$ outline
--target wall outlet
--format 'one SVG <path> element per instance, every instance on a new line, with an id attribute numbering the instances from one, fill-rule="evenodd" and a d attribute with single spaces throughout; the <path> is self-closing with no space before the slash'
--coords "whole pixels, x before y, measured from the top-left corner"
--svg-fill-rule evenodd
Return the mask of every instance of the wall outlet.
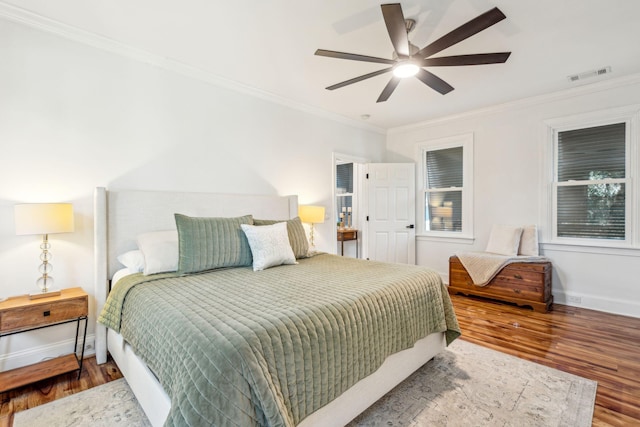
<path id="1" fill-rule="evenodd" d="M 567 296 L 567 301 L 568 303 L 581 304 L 582 302 L 582 298 L 579 296 Z"/>

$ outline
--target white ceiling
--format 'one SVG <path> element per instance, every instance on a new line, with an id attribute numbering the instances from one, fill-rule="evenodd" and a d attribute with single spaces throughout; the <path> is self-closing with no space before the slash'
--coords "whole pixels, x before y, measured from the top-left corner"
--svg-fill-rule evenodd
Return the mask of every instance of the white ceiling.
<path id="1" fill-rule="evenodd" d="M 382 65 L 313 56 L 317 48 L 390 58 L 392 49 L 380 9 L 381 2 L 366 0 L 148 0 L 5 0 L 1 2 L 50 19 L 198 69 L 205 73 L 234 81 L 264 94 L 357 120 L 370 114 L 367 124 L 384 129 L 405 125 L 495 104 L 574 87 L 566 76 L 609 66 L 612 74 L 576 83 L 583 84 L 640 73 L 640 0 L 409 0 L 401 2 L 405 17 L 417 20 L 416 28 L 410 35 L 411 42 L 422 47 L 496 5 L 508 18 L 435 56 L 461 54 L 512 51 L 506 64 L 458 67 L 439 67 L 429 69 L 456 89 L 443 97 L 414 78 L 403 80 L 387 102 L 377 104 L 376 100 L 389 78 L 389 73 L 333 91 L 324 90 L 326 86 L 386 67 Z"/>

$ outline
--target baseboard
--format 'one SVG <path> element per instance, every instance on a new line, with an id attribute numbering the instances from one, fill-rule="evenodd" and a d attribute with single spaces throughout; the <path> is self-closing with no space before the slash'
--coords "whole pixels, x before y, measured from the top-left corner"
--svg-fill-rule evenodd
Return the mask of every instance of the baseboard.
<path id="1" fill-rule="evenodd" d="M 604 297 L 578 293 L 564 293 L 553 289 L 554 303 L 570 306 L 578 307 L 600 311 L 608 313 L 640 318 L 640 302 L 627 300 Z"/>
<path id="2" fill-rule="evenodd" d="M 25 366 L 45 360 L 68 354 L 69 354 L 75 342 L 74 338 L 54 343 L 35 347 L 20 351 L 5 354 L 0 356 L 0 371 L 5 371 Z M 93 334 L 89 334 L 86 336 L 84 358 L 95 354 L 95 338 Z"/>

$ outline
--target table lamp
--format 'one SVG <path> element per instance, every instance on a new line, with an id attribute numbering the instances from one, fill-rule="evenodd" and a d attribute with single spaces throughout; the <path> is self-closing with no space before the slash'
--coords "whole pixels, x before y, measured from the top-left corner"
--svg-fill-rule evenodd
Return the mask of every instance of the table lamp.
<path id="1" fill-rule="evenodd" d="M 325 208 L 321 206 L 316 206 L 304 205 L 299 207 L 298 214 L 302 222 L 310 224 L 310 243 L 311 247 L 315 247 L 314 242 L 314 224 L 324 223 Z"/>
<path id="2" fill-rule="evenodd" d="M 44 237 L 40 247 L 42 251 L 40 258 L 42 262 L 39 268 L 39 272 L 43 275 L 37 280 L 37 284 L 40 289 L 39 293 L 30 294 L 31 298 L 47 297 L 60 294 L 59 290 L 52 291 L 51 288 L 54 282 L 53 278 L 50 274 L 52 270 L 52 265 L 50 262 L 52 255 L 50 251 L 51 246 L 48 239 L 49 234 L 72 232 L 74 231 L 74 220 L 72 204 L 66 203 L 38 203 L 34 204 L 20 204 L 14 206 L 16 235 L 29 235 L 40 234 Z"/>

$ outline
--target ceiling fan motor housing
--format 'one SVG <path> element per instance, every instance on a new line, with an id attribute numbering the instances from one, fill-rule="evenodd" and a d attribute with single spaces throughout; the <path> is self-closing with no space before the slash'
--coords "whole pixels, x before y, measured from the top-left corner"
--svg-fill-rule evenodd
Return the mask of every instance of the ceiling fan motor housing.
<path id="1" fill-rule="evenodd" d="M 411 57 L 412 57 L 420 50 L 419 47 L 409 42 L 409 52 Z M 391 55 L 393 60 L 398 60 L 398 56 L 395 50 L 394 50 Z"/>

